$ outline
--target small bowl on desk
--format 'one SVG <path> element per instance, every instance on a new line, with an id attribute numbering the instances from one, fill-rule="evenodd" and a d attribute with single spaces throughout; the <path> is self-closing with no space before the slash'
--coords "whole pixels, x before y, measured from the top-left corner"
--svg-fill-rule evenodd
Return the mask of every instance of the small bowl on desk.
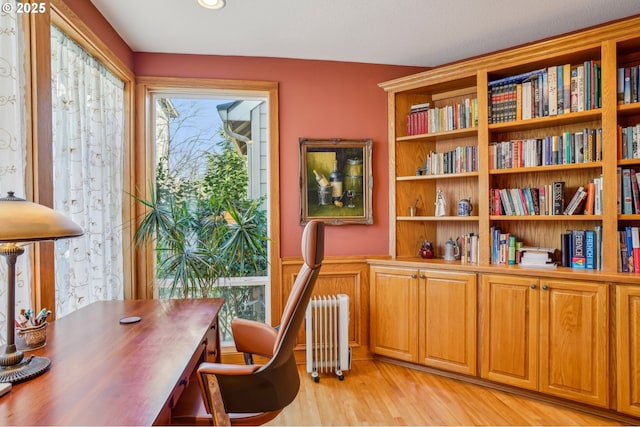
<path id="1" fill-rule="evenodd" d="M 19 350 L 34 350 L 46 346 L 46 331 L 48 323 L 44 322 L 36 326 L 26 327 L 16 327 L 16 345 Z"/>

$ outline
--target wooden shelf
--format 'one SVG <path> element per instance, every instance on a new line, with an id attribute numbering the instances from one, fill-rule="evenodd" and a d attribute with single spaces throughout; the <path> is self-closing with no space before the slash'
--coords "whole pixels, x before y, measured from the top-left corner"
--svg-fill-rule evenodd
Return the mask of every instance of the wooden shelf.
<path id="1" fill-rule="evenodd" d="M 602 215 L 510 215 L 491 215 L 489 220 L 502 221 L 588 221 L 586 220 L 598 221 L 602 221 Z"/>
<path id="2" fill-rule="evenodd" d="M 530 167 L 509 168 L 497 169 L 490 169 L 488 173 L 492 175 L 507 174 L 534 173 L 537 172 L 564 171 L 580 169 L 597 169 L 603 167 L 603 162 L 596 162 L 570 164 L 554 165 Z"/>
<path id="3" fill-rule="evenodd" d="M 479 216 L 442 216 L 438 217 L 432 216 L 398 216 L 396 219 L 399 221 L 418 221 L 451 222 L 470 222 L 479 220 Z"/>
<path id="4" fill-rule="evenodd" d="M 397 181 L 424 181 L 442 179 L 452 179 L 474 177 L 478 177 L 479 175 L 477 171 L 476 172 L 454 173 L 450 174 L 428 175 L 402 176 L 396 178 Z"/>
<path id="5" fill-rule="evenodd" d="M 477 127 L 472 128 L 468 128 L 460 129 L 449 131 L 433 133 L 405 136 L 396 138 L 396 141 L 401 142 L 424 141 L 433 141 L 444 138 L 450 139 L 455 138 L 463 138 L 472 136 L 477 135 L 478 131 Z"/>
<path id="6" fill-rule="evenodd" d="M 585 122 L 600 119 L 602 113 L 602 109 L 594 109 L 585 111 L 545 117 L 541 117 L 525 120 L 521 120 L 501 123 L 489 124 L 489 130 L 497 132 L 511 131 L 518 130 L 518 131 L 525 130 L 562 125 Z"/>

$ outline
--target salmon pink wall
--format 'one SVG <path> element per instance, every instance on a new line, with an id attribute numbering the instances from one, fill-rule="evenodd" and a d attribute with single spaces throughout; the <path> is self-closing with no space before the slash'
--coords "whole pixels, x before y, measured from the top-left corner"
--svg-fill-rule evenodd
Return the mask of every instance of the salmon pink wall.
<path id="1" fill-rule="evenodd" d="M 370 255 L 386 255 L 389 251 L 388 242 L 389 194 L 388 175 L 389 171 L 387 133 L 387 94 L 377 86 L 380 82 L 422 71 L 422 68 L 339 62 L 267 58 L 136 53 L 134 71 L 137 76 L 151 76 L 275 81 L 279 83 L 280 185 L 281 211 L 281 253 L 282 257 L 299 256 L 302 228 L 299 224 L 299 137 L 324 139 L 329 138 L 358 139 L 371 138 L 373 142 L 373 225 L 347 225 L 327 227 L 325 253 L 329 256 Z"/>
<path id="2" fill-rule="evenodd" d="M 327 226 L 326 256 L 372 255 L 385 255 L 389 253 L 388 242 L 388 193 L 387 94 L 376 85 L 381 82 L 419 72 L 425 68 L 355 63 L 251 57 L 164 54 L 132 52 L 119 36 L 88 0 L 63 0 L 132 70 L 136 76 L 203 78 L 274 81 L 279 83 L 279 93 L 281 257 L 299 256 L 302 228 L 299 223 L 299 137 L 358 139 L 369 138 L 373 140 L 373 225 Z"/>

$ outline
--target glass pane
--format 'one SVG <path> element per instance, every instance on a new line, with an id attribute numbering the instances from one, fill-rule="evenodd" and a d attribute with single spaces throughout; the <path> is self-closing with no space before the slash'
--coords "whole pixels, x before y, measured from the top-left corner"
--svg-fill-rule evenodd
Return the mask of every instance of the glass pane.
<path id="1" fill-rule="evenodd" d="M 235 316 L 265 322 L 267 312 L 265 298 L 268 293 L 268 271 L 267 188 L 267 104 L 265 99 L 214 99 L 195 96 L 190 97 L 158 96 L 154 98 L 156 151 L 155 193 L 150 201 L 154 214 L 151 220 L 156 237 L 156 289 L 158 298 L 202 297 L 224 297 L 226 301 L 220 314 L 221 339 L 226 343 L 231 343 L 230 322 Z"/>

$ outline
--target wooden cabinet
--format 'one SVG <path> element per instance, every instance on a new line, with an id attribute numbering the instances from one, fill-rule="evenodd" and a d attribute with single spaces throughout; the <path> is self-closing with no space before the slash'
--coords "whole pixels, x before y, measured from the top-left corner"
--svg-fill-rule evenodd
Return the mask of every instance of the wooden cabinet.
<path id="1" fill-rule="evenodd" d="M 538 390 L 539 303 L 538 280 L 520 276 L 494 275 L 482 275 L 480 289 L 480 337 L 481 376 L 486 379 L 531 390 Z"/>
<path id="2" fill-rule="evenodd" d="M 477 345 L 476 341 L 477 331 L 477 297 L 476 274 L 439 271 L 420 270 L 419 275 L 419 297 L 418 301 L 419 309 L 419 363 L 444 370 L 471 375 L 476 375 Z"/>
<path id="3" fill-rule="evenodd" d="M 481 277 L 481 376 L 487 379 L 549 394 L 597 406 L 608 407 L 609 352 L 608 301 L 609 284 L 604 283 L 554 279 L 537 279 L 518 276 L 486 274 Z"/>
<path id="4" fill-rule="evenodd" d="M 636 417 L 640 416 L 640 286 L 616 285 L 616 354 L 617 376 L 617 410 Z"/>
<path id="5" fill-rule="evenodd" d="M 406 361 L 456 372 L 474 375 L 476 371 L 476 274 L 423 270 L 408 268 L 394 268 L 371 266 L 371 349 L 374 353 Z"/>
<path id="6" fill-rule="evenodd" d="M 372 352 L 378 354 L 409 362 L 418 362 L 418 269 L 377 267 L 373 266 L 370 271 L 370 346 Z"/>

